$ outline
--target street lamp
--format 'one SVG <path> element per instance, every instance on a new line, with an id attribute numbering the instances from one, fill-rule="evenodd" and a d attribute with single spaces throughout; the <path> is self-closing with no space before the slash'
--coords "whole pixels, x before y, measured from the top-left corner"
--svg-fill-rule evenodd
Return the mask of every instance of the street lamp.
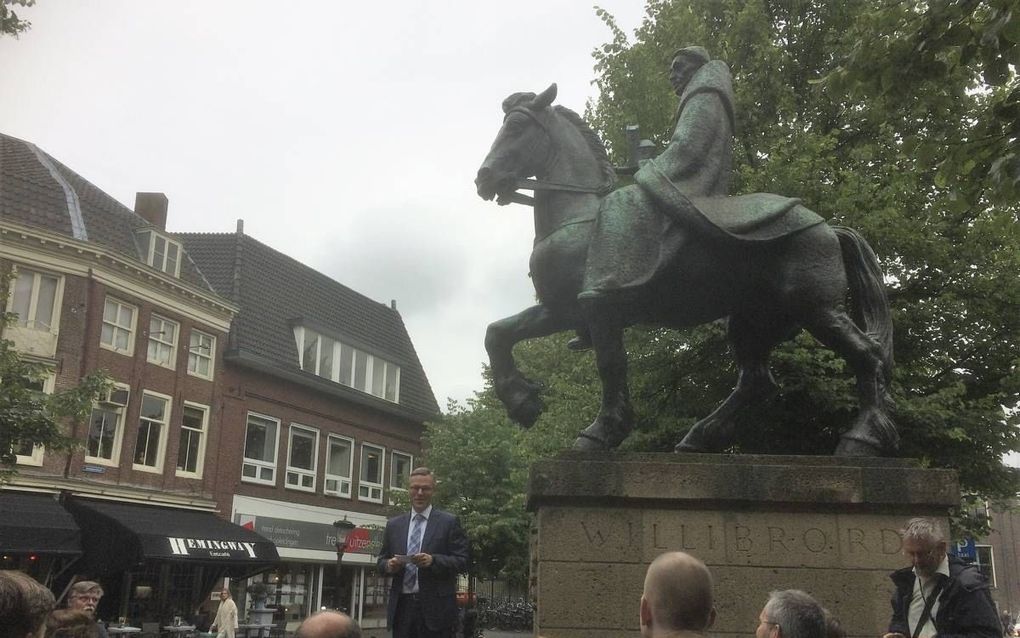
<path id="1" fill-rule="evenodd" d="M 351 522 L 345 517 L 343 520 L 337 520 L 333 522 L 336 532 L 336 540 L 335 545 L 337 556 L 335 571 L 334 609 L 341 611 L 342 596 L 341 573 L 343 556 L 347 548 L 347 538 L 351 531 L 355 528 L 355 524 Z"/>

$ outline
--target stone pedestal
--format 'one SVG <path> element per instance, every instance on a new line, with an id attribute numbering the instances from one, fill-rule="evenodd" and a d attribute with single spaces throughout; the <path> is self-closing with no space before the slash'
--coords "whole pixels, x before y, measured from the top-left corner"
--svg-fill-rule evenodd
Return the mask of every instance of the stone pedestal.
<path id="1" fill-rule="evenodd" d="M 714 577 L 718 617 L 712 636 L 752 637 L 759 613 L 771 590 L 797 588 L 812 594 L 842 621 L 850 637 L 880 638 L 888 624 L 892 586 L 887 574 L 905 564 L 898 531 L 914 515 L 946 519 L 947 510 L 960 500 L 955 471 L 920 469 L 913 461 L 896 459 L 841 459 L 830 457 L 564 453 L 555 459 L 538 462 L 531 467 L 527 506 L 538 515 L 531 561 L 537 596 L 536 633 L 548 638 L 603 638 L 638 635 L 638 609 L 646 566 L 663 551 L 684 550 L 707 563 Z"/>

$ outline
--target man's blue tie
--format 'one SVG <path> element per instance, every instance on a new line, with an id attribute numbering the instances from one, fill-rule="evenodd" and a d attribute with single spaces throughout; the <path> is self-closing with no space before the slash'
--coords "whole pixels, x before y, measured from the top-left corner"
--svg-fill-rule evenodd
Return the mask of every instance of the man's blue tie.
<path id="1" fill-rule="evenodd" d="M 414 518 L 412 530 L 407 549 L 407 555 L 411 556 L 420 552 L 424 525 L 426 519 L 422 514 L 417 513 Z M 403 591 L 414 591 L 417 578 L 417 566 L 412 563 L 408 563 L 405 567 L 403 587 Z"/>

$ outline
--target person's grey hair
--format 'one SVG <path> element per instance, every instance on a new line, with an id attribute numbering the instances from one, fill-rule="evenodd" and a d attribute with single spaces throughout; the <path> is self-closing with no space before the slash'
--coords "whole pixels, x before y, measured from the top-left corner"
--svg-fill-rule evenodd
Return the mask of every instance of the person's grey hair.
<path id="1" fill-rule="evenodd" d="M 435 480 L 435 474 L 430 468 L 424 467 L 418 467 L 414 469 L 410 472 L 410 476 L 427 476 L 431 477 Z"/>
<path id="2" fill-rule="evenodd" d="M 764 609 L 765 621 L 779 625 L 781 638 L 825 638 L 827 629 L 824 609 L 813 597 L 802 591 L 792 590 L 772 591 Z"/>
<path id="3" fill-rule="evenodd" d="M 0 638 L 22 638 L 29 634 L 35 634 L 45 622 L 47 617 L 54 608 L 55 600 L 51 592 L 25 573 L 11 570 L 2 570 L 0 574 Z"/>
<path id="4" fill-rule="evenodd" d="M 927 543 L 934 544 L 947 541 L 947 537 L 941 525 L 936 520 L 928 518 L 918 517 L 909 520 L 901 532 L 903 540 L 910 539 Z"/>
<path id="5" fill-rule="evenodd" d="M 68 594 L 68 599 L 87 594 L 94 594 L 100 597 L 102 597 L 105 593 L 102 587 L 98 582 L 85 580 L 74 583 L 71 587 Z"/>

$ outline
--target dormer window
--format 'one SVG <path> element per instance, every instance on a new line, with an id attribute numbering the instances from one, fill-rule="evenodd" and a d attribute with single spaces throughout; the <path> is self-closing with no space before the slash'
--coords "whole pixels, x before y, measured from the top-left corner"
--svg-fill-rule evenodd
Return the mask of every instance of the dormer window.
<path id="1" fill-rule="evenodd" d="M 300 365 L 303 370 L 394 403 L 399 403 L 400 367 L 396 364 L 303 326 L 296 326 L 294 330 Z"/>
<path id="2" fill-rule="evenodd" d="M 140 232 L 143 242 L 142 242 L 146 263 L 159 270 L 175 277 L 179 277 L 182 250 L 180 244 L 153 230 L 145 230 Z"/>

